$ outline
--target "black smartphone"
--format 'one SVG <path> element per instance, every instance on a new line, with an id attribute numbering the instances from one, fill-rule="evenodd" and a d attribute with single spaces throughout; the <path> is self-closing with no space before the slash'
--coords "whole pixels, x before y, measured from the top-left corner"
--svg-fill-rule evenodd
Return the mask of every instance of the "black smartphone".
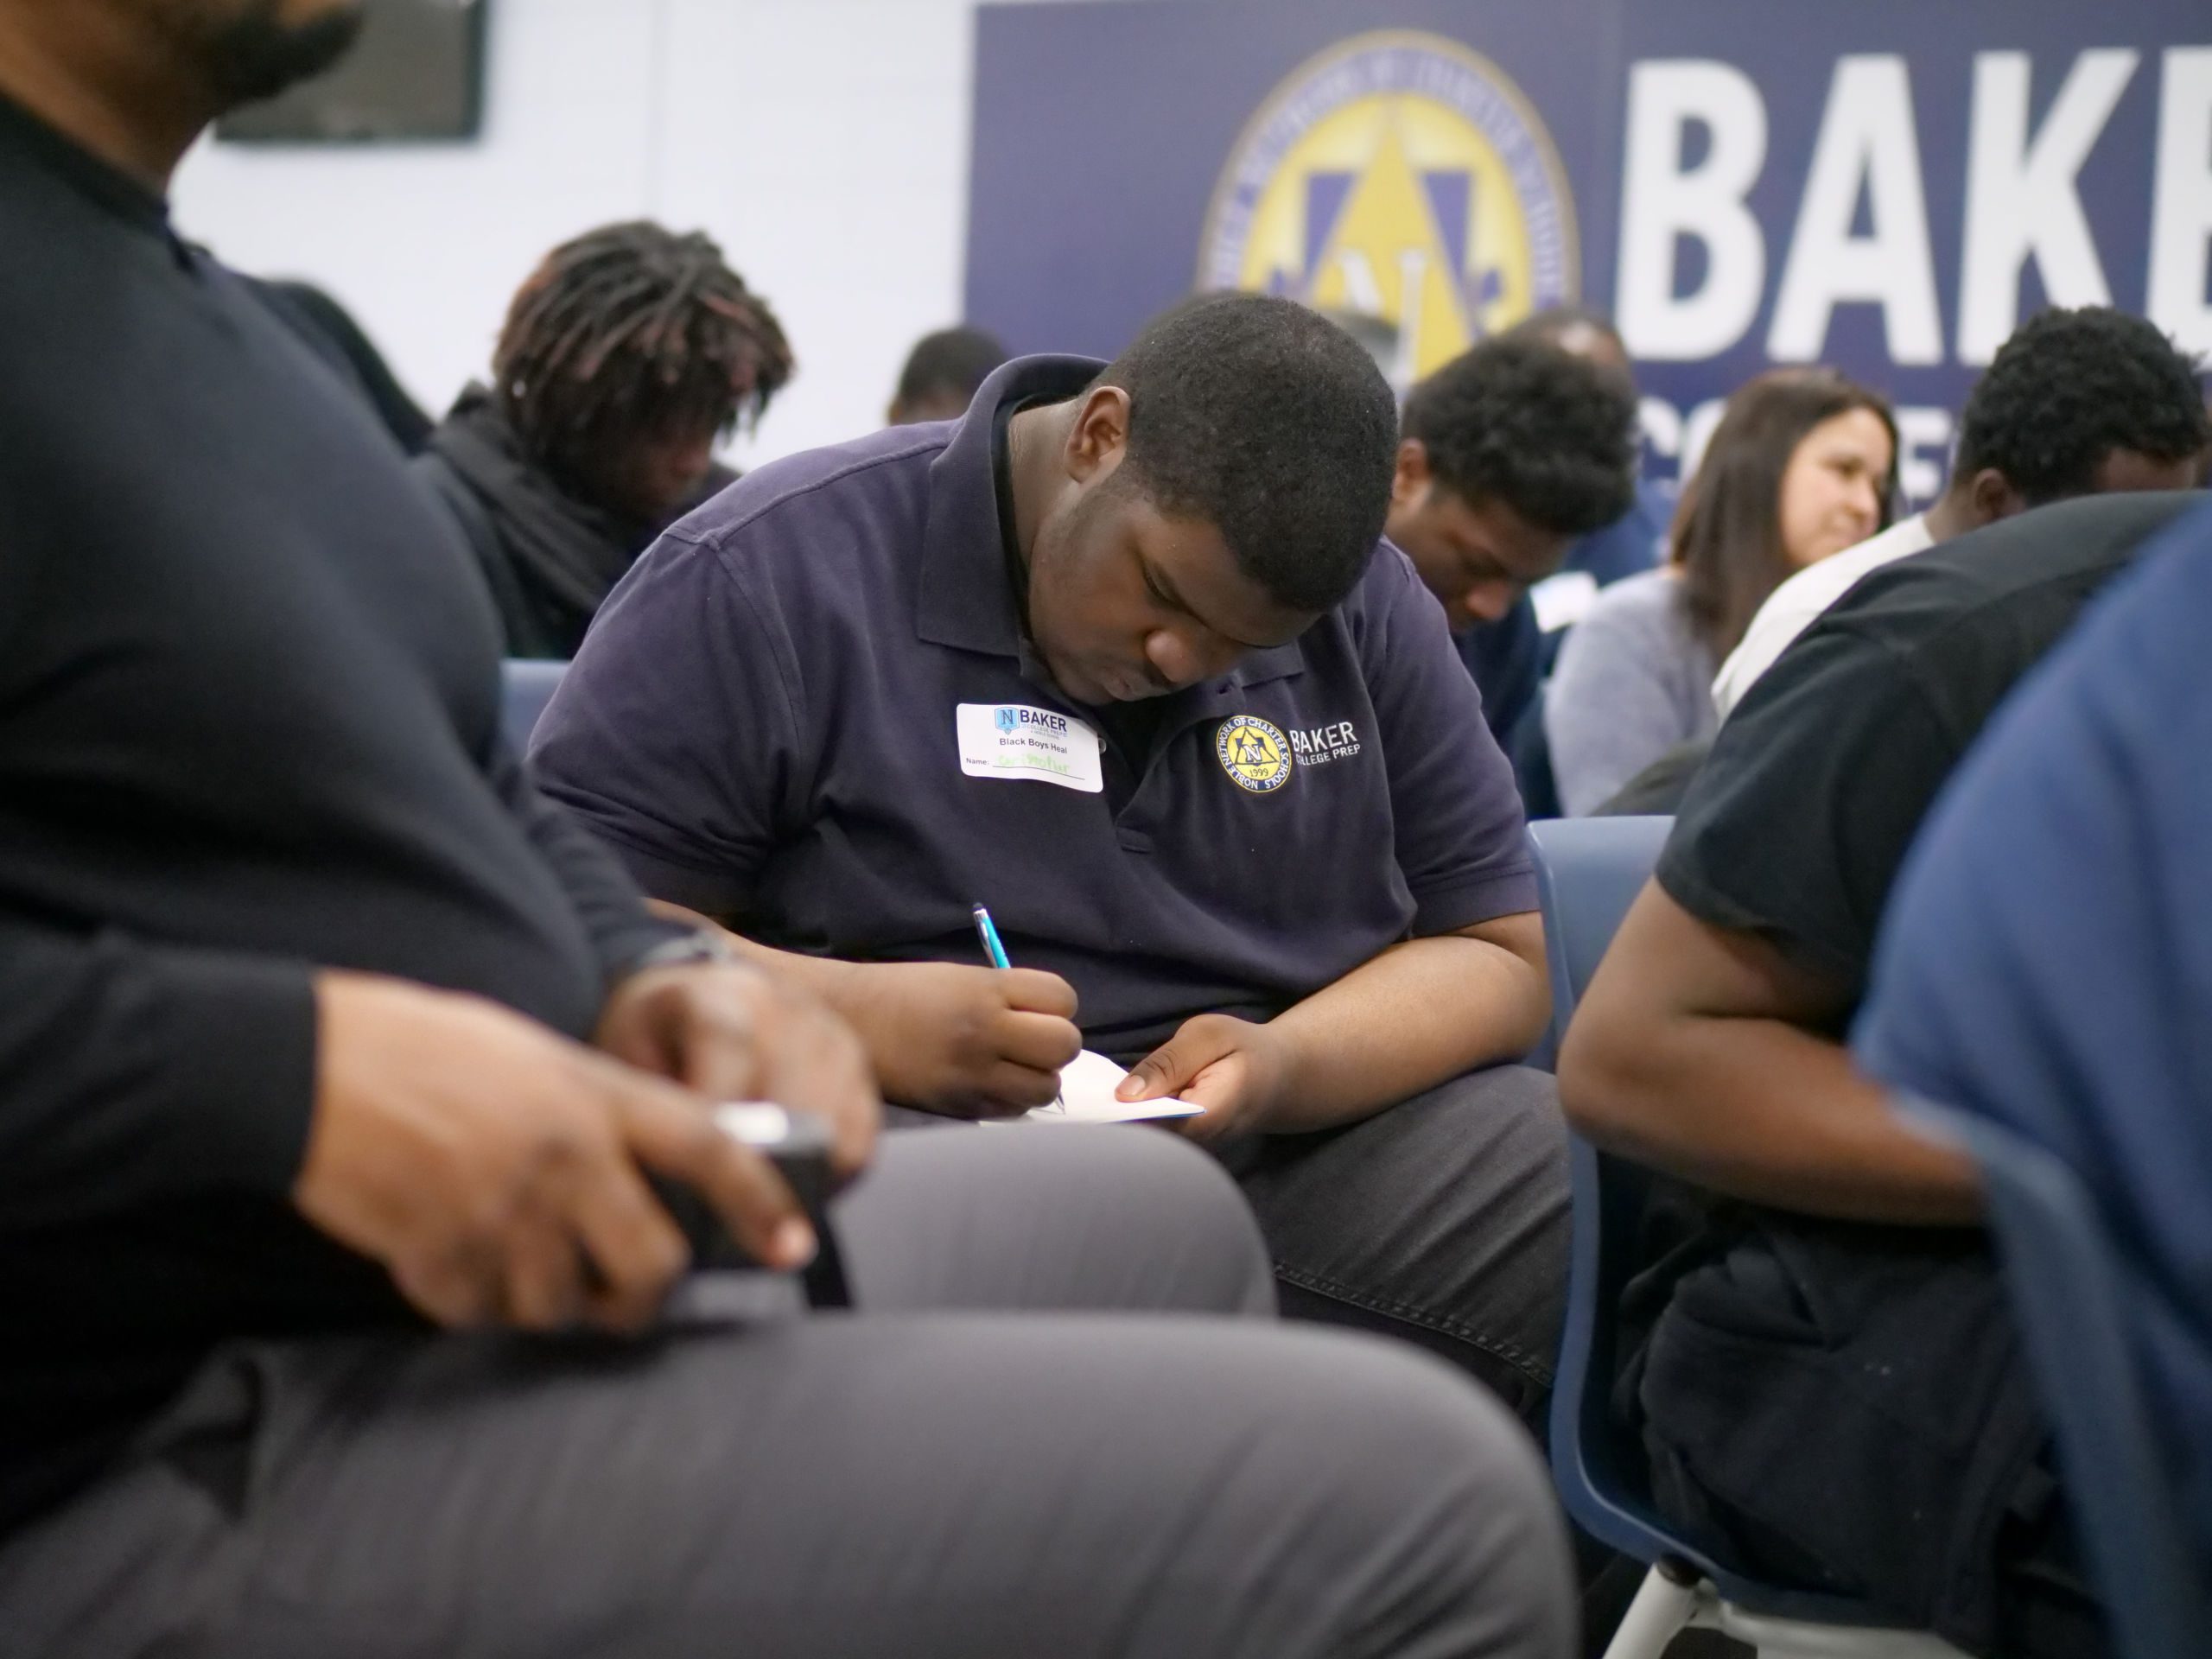
<path id="1" fill-rule="evenodd" d="M 791 1111 L 774 1103 L 747 1102 L 723 1104 L 715 1109 L 716 1122 L 724 1132 L 769 1159 L 791 1188 L 819 1235 L 827 1236 L 825 1208 L 832 1190 L 830 1162 L 831 1135 L 827 1121 L 814 1114 Z M 652 1183 L 658 1197 L 682 1230 L 692 1251 L 694 1271 L 759 1269 L 760 1264 L 740 1247 L 711 1207 L 691 1188 L 656 1177 Z"/>

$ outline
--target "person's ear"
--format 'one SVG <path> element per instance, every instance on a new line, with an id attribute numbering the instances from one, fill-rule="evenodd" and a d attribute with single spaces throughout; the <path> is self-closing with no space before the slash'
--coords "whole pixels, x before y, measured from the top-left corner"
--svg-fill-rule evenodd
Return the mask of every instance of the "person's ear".
<path id="1" fill-rule="evenodd" d="M 1988 524 L 2024 511 L 2027 503 L 2005 474 L 1995 467 L 1985 467 L 1977 472 L 1972 480 L 1969 497 L 1977 525 Z"/>
<path id="2" fill-rule="evenodd" d="M 1119 466 L 1127 447 L 1130 400 L 1124 389 L 1103 385 L 1087 392 L 1067 437 L 1064 459 L 1069 476 L 1081 485 L 1103 480 Z"/>
<path id="3" fill-rule="evenodd" d="M 1393 508 L 1403 508 L 1410 505 L 1419 496 L 1432 476 L 1425 445 L 1420 439 L 1405 438 L 1398 447 L 1391 496 Z"/>

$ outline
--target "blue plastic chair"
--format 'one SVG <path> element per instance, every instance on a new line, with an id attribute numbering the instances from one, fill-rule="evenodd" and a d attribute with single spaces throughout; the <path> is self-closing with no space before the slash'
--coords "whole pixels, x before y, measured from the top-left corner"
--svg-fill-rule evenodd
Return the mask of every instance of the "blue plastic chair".
<path id="1" fill-rule="evenodd" d="M 1643 1170 L 1574 1136 L 1569 1150 L 1573 1206 L 1569 1293 L 1550 1421 L 1550 1454 L 1555 1483 L 1566 1508 L 1585 1531 L 1651 1569 L 1608 1649 L 1607 1659 L 1657 1659 L 1678 1632 L 1693 1625 L 1717 1629 L 1751 1645 L 1765 1659 L 1964 1659 L 1957 1649 L 1929 1635 L 1888 1627 L 1857 1602 L 1764 1585 L 1728 1570 L 1671 1532 L 1643 1493 L 1644 1451 L 1613 1421 L 1610 1395 L 1618 1369 L 1616 1314 L 1625 1283 L 1642 1265 L 1635 1255 L 1649 1185 Z M 1554 1052 L 1616 930 L 1651 874 L 1673 822 L 1670 817 L 1567 818 L 1531 824 L 1553 995 Z"/>
<path id="2" fill-rule="evenodd" d="M 2148 1293 L 2135 1287 L 2094 1198 L 2065 1162 L 2001 1124 L 1910 1097 L 1899 1097 L 1897 1109 L 1963 1147 L 1981 1170 L 1999 1257 L 2028 1356 L 2056 1431 L 2060 1463 L 2081 1541 L 2121 1656 L 2132 1659 L 2212 1654 L 2212 1588 L 2190 1547 L 2181 1502 L 2154 1431 L 2152 1406 L 2138 1365 L 2136 1340 L 2143 1325 L 2158 1316 Z"/>
<path id="3" fill-rule="evenodd" d="M 526 751 L 531 733 L 558 685 L 568 664 L 565 661 L 512 658 L 502 663 L 502 728 L 510 746 L 518 755 Z"/>

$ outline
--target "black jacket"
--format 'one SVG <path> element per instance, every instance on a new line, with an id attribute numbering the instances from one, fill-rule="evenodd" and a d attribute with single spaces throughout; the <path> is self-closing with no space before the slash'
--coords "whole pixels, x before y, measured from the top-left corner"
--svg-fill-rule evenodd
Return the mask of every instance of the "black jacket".
<path id="1" fill-rule="evenodd" d="M 490 586 L 510 658 L 572 658 L 600 604 L 652 538 L 658 527 L 621 517 L 579 499 L 530 456 L 488 390 L 472 385 L 430 435 L 425 450 L 410 464 L 454 515 Z"/>

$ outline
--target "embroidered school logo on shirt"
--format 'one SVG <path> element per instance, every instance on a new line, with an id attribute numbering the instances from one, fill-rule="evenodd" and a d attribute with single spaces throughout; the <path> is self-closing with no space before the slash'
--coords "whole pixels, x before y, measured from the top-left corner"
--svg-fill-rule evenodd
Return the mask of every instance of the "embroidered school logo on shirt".
<path id="1" fill-rule="evenodd" d="M 1361 743 L 1352 721 L 1343 721 L 1311 728 L 1294 728 L 1288 733 L 1290 750 L 1297 766 L 1314 767 L 1351 758 L 1361 753 Z"/>
<path id="2" fill-rule="evenodd" d="M 1217 729 L 1216 741 L 1217 756 L 1230 779 L 1249 792 L 1266 793 L 1278 789 L 1288 781 L 1294 771 L 1291 746 L 1284 733 L 1272 723 L 1255 716 L 1240 715 L 1226 719 Z"/>

